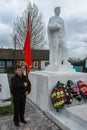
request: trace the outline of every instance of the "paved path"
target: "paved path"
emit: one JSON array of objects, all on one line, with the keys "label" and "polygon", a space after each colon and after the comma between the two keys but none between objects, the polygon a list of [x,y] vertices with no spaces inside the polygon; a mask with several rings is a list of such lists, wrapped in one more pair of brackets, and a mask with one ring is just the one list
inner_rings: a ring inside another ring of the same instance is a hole
[{"label": "paved path", "polygon": [[27,121],[28,122],[27,125],[26,125],[20,123],[20,128],[19,128],[15,126],[14,127],[13,119],[13,115],[9,116],[0,117],[0,130],[61,130],[59,127],[46,117],[44,113],[34,104],[28,99],[27,100],[26,107],[25,118]]}]

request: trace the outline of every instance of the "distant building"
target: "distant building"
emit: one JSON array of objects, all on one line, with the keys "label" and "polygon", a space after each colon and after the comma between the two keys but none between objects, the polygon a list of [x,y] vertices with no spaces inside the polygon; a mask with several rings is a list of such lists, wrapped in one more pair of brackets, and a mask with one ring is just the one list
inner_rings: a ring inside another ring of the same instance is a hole
[{"label": "distant building", "polygon": [[77,61],[79,60],[76,61],[72,60],[74,61],[70,60],[72,61],[69,60],[69,62],[73,65],[74,69],[78,72],[87,72],[87,58],[86,58],[82,60]]},{"label": "distant building", "polygon": [[[22,51],[22,50],[6,49],[1,48],[0,51],[0,72],[13,72],[15,65],[19,65],[24,66],[24,55]],[[41,70],[45,69],[45,68],[49,63],[49,50],[33,50],[32,53],[33,66],[32,69],[35,70]],[[74,66],[74,69],[76,69],[76,71],[87,72],[87,58],[84,59],[84,60],[77,62],[68,61]]]},{"label": "distant building", "polygon": [[[12,72],[14,69],[15,65],[20,65],[24,66],[24,55],[22,51],[22,50],[5,49],[0,49],[0,72]],[[47,64],[48,66],[49,62],[49,50],[33,50],[32,53],[33,66],[32,69],[39,70],[44,69]]]}]

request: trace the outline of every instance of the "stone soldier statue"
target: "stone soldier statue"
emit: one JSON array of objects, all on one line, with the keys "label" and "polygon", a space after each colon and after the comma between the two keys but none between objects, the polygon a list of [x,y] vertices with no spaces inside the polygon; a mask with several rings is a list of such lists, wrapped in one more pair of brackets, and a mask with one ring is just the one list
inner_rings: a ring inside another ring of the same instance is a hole
[{"label": "stone soldier statue", "polygon": [[60,66],[62,63],[63,62],[67,60],[67,46],[65,40],[65,34],[64,27],[64,23],[63,19],[59,16],[60,12],[60,7],[56,7],[54,10],[55,14],[55,16],[52,16],[49,21],[48,26],[48,37],[49,41],[50,57],[50,65],[55,65]]}]

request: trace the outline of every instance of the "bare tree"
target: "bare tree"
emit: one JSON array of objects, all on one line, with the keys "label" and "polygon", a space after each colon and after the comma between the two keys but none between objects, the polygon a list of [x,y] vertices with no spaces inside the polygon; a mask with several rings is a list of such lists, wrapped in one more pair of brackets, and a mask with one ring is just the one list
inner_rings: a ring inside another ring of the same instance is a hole
[{"label": "bare tree", "polygon": [[83,63],[85,59],[75,58],[71,58],[71,56],[68,60],[71,64],[75,65],[79,65],[83,64]]},{"label": "bare tree", "polygon": [[[31,25],[30,24],[31,28],[30,26],[31,34],[31,41],[32,49],[40,49],[44,48],[44,41],[45,43],[44,39],[45,33],[45,29],[44,24],[42,20],[42,15],[40,14],[38,9],[36,5],[34,3],[32,6],[30,2],[29,2],[26,10],[23,12],[21,17],[17,17],[15,23],[14,22],[13,35],[13,43],[16,44],[16,48],[18,48],[22,49],[23,47],[24,42],[27,28],[27,24],[28,12],[30,15],[30,19],[31,23],[30,21]],[[16,38],[15,36],[16,34]]]}]

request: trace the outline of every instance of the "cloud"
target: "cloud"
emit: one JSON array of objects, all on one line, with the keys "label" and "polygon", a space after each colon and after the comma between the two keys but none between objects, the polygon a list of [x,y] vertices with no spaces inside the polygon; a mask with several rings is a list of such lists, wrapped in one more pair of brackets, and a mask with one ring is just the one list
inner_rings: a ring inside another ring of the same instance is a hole
[{"label": "cloud", "polygon": [[87,41],[87,19],[83,20],[82,21],[79,17],[78,19],[70,19],[70,20],[66,22],[66,27],[65,25],[66,29],[65,27],[66,32],[66,36],[68,40],[72,40],[72,38],[75,42],[75,40],[78,41]]},{"label": "cloud", "polygon": [[12,47],[11,43],[12,45],[12,42],[10,40],[10,35],[9,35],[11,31],[11,27],[9,25],[5,24],[0,24],[0,46],[2,47],[4,46],[7,47],[5,46]]},{"label": "cloud", "polygon": [[85,43],[87,40],[87,19],[86,17],[84,21],[83,19],[76,17],[78,18],[73,18],[67,21],[66,24],[66,35],[69,48],[69,56],[71,57],[82,58],[80,59],[87,57],[87,45]]},{"label": "cloud", "polygon": [[80,42],[76,41],[78,42],[74,41],[70,41],[69,43],[68,41],[68,51],[69,57],[77,58],[84,59],[86,56],[87,58],[87,44],[84,42]]},{"label": "cloud", "polygon": [[[43,16],[43,21],[45,22],[46,26],[46,28],[50,17],[54,15],[54,7],[59,6],[61,6],[61,16],[64,20],[65,24],[65,29],[67,41],[69,48],[69,52],[70,56],[74,56],[81,57],[86,55],[86,51],[87,47],[85,43],[84,45],[84,41],[87,41],[87,0],[81,1],[83,0],[43,0],[45,1],[39,0],[30,0],[32,4],[34,1],[38,7],[40,12],[42,12]],[[2,0],[4,1],[0,1],[0,46],[7,47],[12,47],[12,42],[11,37],[13,26],[13,24],[17,16],[21,16],[22,12],[26,9],[27,5],[27,4],[29,0]]]},{"label": "cloud", "polygon": [[23,12],[27,5],[27,1],[29,0],[22,1],[24,0],[2,0],[4,1],[0,1],[0,46],[3,47],[8,47],[12,48],[13,47],[11,34],[12,34],[13,25],[15,20],[17,16],[21,16],[22,11]]}]

